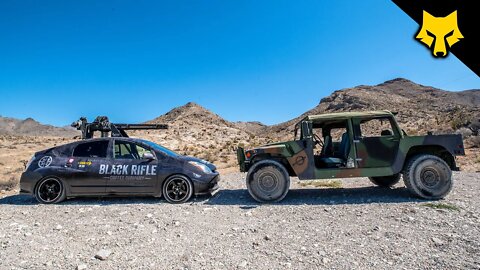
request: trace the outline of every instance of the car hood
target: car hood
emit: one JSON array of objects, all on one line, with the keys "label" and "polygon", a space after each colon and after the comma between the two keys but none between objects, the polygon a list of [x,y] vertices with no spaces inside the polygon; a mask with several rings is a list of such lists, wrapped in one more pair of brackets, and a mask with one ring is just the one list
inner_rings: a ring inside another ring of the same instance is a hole
[{"label": "car hood", "polygon": [[208,167],[213,171],[217,171],[215,170],[217,169],[215,165],[205,160],[189,156],[180,156],[179,158],[183,160],[188,162],[189,161],[193,161],[198,162],[204,164]]}]

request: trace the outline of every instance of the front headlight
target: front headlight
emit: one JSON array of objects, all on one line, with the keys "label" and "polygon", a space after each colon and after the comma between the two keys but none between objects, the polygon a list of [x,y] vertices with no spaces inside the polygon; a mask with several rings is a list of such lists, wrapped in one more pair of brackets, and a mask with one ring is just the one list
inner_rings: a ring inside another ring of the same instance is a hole
[{"label": "front headlight", "polygon": [[201,171],[205,173],[212,173],[212,170],[206,165],[202,163],[194,161],[188,161],[189,164],[197,168]]}]

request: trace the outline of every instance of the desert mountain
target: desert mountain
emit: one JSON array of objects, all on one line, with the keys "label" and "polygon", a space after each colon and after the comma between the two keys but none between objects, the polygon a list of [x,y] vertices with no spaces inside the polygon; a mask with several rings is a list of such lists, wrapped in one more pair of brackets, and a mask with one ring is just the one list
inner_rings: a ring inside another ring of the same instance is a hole
[{"label": "desert mountain", "polygon": [[169,130],[158,132],[135,132],[136,136],[143,136],[167,146],[184,154],[199,156],[212,161],[234,165],[235,161],[233,149],[239,145],[250,147],[278,140],[291,139],[294,125],[307,115],[337,112],[354,111],[387,110],[398,112],[397,118],[403,128],[410,134],[424,133],[428,131],[433,131],[437,133],[448,132],[453,132],[480,114],[480,90],[471,90],[456,92],[452,92],[421,85],[405,79],[399,78],[372,86],[362,85],[336,91],[321,100],[317,106],[294,119],[277,125],[267,126],[258,122],[230,122],[200,105],[190,102],[146,123],[165,123],[170,126]]},{"label": "desert mountain", "polygon": [[[398,113],[397,118],[403,128],[410,134],[423,133],[427,131],[433,131],[437,133],[454,131],[480,115],[480,90],[470,90],[455,92],[446,91],[428,86],[424,86],[402,78],[398,78],[373,86],[362,85],[333,92],[330,96],[323,98],[317,106],[298,117],[289,121],[269,127],[266,131],[271,134],[280,134],[284,136],[291,134],[295,124],[307,115],[337,112],[354,111],[389,110]],[[266,136],[264,132],[258,136]]]},{"label": "desert mountain", "polygon": [[[250,145],[257,140],[250,130],[255,130],[265,126],[259,123],[244,122],[240,123],[229,122],[218,115],[203,107],[195,103],[191,102],[183,106],[175,108],[167,113],[145,123],[166,124],[170,125],[168,130],[154,131],[142,131],[132,132],[133,136],[143,137],[162,144],[181,153],[201,157],[213,162],[226,163],[234,163],[232,156],[234,148],[240,144],[246,144]],[[256,141],[259,144],[265,141]]]},{"label": "desert mountain", "polygon": [[[397,118],[403,128],[410,134],[424,133],[428,131],[439,133],[454,132],[471,121],[480,120],[480,90],[471,90],[456,92],[446,91],[432,87],[421,85],[405,79],[398,78],[373,86],[362,85],[350,88],[335,91],[330,95],[321,99],[318,105],[296,118],[278,125],[268,126],[258,122],[230,122],[209,110],[195,103],[190,102],[183,106],[175,108],[167,113],[147,122],[169,124],[169,130],[139,131],[128,133],[134,137],[141,137],[159,143],[180,153],[206,159],[224,168],[236,166],[236,158],[234,150],[237,146],[242,145],[248,148],[279,140],[291,139],[294,125],[306,115],[350,111],[388,110],[398,112]],[[21,120],[0,117],[0,134],[71,137],[78,134],[75,130],[50,126],[41,124],[32,119]],[[478,158],[468,158],[469,162],[476,162]]]},{"label": "desert mountain", "polygon": [[28,118],[24,120],[0,116],[0,134],[13,135],[43,136],[64,137],[70,138],[80,134],[75,129],[69,128],[60,127],[56,127],[49,125],[42,124],[38,122],[31,118]]}]

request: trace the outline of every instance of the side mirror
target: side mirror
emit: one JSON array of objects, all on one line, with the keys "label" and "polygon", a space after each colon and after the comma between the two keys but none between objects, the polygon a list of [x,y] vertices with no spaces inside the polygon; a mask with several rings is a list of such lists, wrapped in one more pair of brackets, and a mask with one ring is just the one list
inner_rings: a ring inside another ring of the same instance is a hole
[{"label": "side mirror", "polygon": [[143,159],[152,160],[156,159],[155,158],[155,157],[152,153],[148,152],[145,152],[142,156]]},{"label": "side mirror", "polygon": [[302,139],[311,138],[312,136],[312,130],[313,126],[312,122],[307,121],[303,121],[301,124],[302,132]]}]

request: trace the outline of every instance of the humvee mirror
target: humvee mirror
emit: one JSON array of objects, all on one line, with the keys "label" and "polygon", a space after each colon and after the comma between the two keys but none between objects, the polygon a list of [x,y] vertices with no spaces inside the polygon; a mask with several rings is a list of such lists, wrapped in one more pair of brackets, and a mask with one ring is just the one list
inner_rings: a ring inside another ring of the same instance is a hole
[{"label": "humvee mirror", "polygon": [[303,121],[301,125],[302,127],[301,129],[302,133],[302,137],[303,139],[312,137],[312,123],[308,121]]}]

